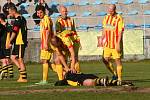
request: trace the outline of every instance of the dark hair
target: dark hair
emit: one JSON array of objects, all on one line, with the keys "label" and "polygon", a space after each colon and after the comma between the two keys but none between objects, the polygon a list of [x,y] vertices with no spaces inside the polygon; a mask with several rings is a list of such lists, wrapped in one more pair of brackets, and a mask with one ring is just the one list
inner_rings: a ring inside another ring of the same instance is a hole
[{"label": "dark hair", "polygon": [[14,11],[17,12],[17,7],[13,6],[10,6],[9,9]]},{"label": "dark hair", "polygon": [[0,14],[0,19],[4,20],[4,22],[6,18],[5,14],[1,13]]},{"label": "dark hair", "polygon": [[45,7],[41,5],[38,5],[36,11],[42,10],[45,14]]}]

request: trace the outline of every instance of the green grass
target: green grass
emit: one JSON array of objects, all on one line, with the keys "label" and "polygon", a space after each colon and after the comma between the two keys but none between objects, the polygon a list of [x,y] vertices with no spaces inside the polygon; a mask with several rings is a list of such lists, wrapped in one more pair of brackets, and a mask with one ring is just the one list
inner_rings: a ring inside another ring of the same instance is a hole
[{"label": "green grass", "polygon": [[[61,89],[59,90],[70,89],[82,89],[86,90],[91,89],[105,89],[105,87],[73,87],[69,86],[65,87],[56,87],[52,85],[57,81],[57,76],[55,72],[49,71],[49,84],[44,86],[34,86],[34,84],[42,79],[42,66],[39,64],[25,64],[27,65],[28,77],[29,82],[27,83],[17,83],[16,81],[18,77],[18,72],[16,66],[15,69],[15,75],[14,79],[5,80],[1,80],[0,83],[0,100],[14,100],[12,99],[19,100],[31,100],[29,99],[36,100],[43,100],[47,99],[56,100],[85,100],[101,100],[99,99],[108,100],[146,100],[150,99],[150,91],[149,93],[127,92],[111,92],[85,91],[63,91],[65,92],[59,91],[55,91],[55,89]],[[148,59],[147,61],[133,62],[124,62],[123,65],[123,79],[132,81],[135,85],[136,86],[142,88],[150,88],[150,62]],[[83,73],[92,73],[100,77],[108,75],[110,77],[112,76],[109,72],[102,63],[103,62],[98,62],[92,61],[90,62],[81,62],[81,69]],[[112,87],[115,88],[119,88],[117,87]]]}]

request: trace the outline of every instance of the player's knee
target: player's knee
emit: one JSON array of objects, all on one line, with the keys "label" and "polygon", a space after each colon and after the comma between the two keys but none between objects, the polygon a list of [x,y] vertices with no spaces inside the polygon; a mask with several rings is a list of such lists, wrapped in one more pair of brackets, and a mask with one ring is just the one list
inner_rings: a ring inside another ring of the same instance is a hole
[{"label": "player's knee", "polygon": [[118,66],[122,65],[121,60],[122,59],[116,59],[115,61],[117,66]]},{"label": "player's knee", "polygon": [[48,63],[48,61],[43,59],[41,61],[42,64]]},{"label": "player's knee", "polygon": [[95,82],[91,79],[87,79],[83,81],[83,86],[95,86]]},{"label": "player's knee", "polygon": [[107,58],[102,58],[103,62],[103,63],[107,64],[109,61],[109,59]]}]

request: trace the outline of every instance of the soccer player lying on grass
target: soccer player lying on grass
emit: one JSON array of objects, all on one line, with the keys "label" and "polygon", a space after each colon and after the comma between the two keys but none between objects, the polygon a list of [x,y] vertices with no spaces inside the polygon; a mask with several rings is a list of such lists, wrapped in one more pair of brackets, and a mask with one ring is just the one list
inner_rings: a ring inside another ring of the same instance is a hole
[{"label": "soccer player lying on grass", "polygon": [[122,81],[122,84],[120,84],[122,85],[118,84],[118,80],[109,80],[107,76],[103,78],[99,78],[99,77],[93,74],[82,74],[84,73],[79,74],[68,72],[65,74],[64,80],[58,81],[55,83],[55,86],[63,86],[68,85],[75,86],[132,86],[134,85],[130,82]]}]

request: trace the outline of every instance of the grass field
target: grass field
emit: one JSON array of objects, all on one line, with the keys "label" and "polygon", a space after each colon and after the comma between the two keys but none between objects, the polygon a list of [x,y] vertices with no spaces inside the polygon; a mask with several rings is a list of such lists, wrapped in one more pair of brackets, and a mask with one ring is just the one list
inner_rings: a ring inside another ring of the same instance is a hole
[{"label": "grass field", "polygon": [[[56,87],[53,85],[54,83],[57,79],[56,73],[55,73],[51,71],[49,73],[49,83],[50,84],[42,86],[40,85],[36,85],[34,84],[42,79],[42,66],[39,64],[27,64],[28,78],[29,82],[27,83],[18,83],[16,82],[18,74],[16,67],[15,68],[15,75],[14,79],[2,80],[0,82],[0,100],[32,100],[82,100],[131,100],[146,100],[150,99],[150,63],[149,59],[144,61],[136,62],[124,62],[123,65],[124,66],[123,73],[123,79],[126,80],[132,81],[135,85],[134,87],[82,87],[72,87],[70,86]],[[104,76],[109,75],[107,76],[111,77],[111,75],[101,62],[81,62],[81,71],[85,73],[90,73],[94,74],[98,76]]]}]

